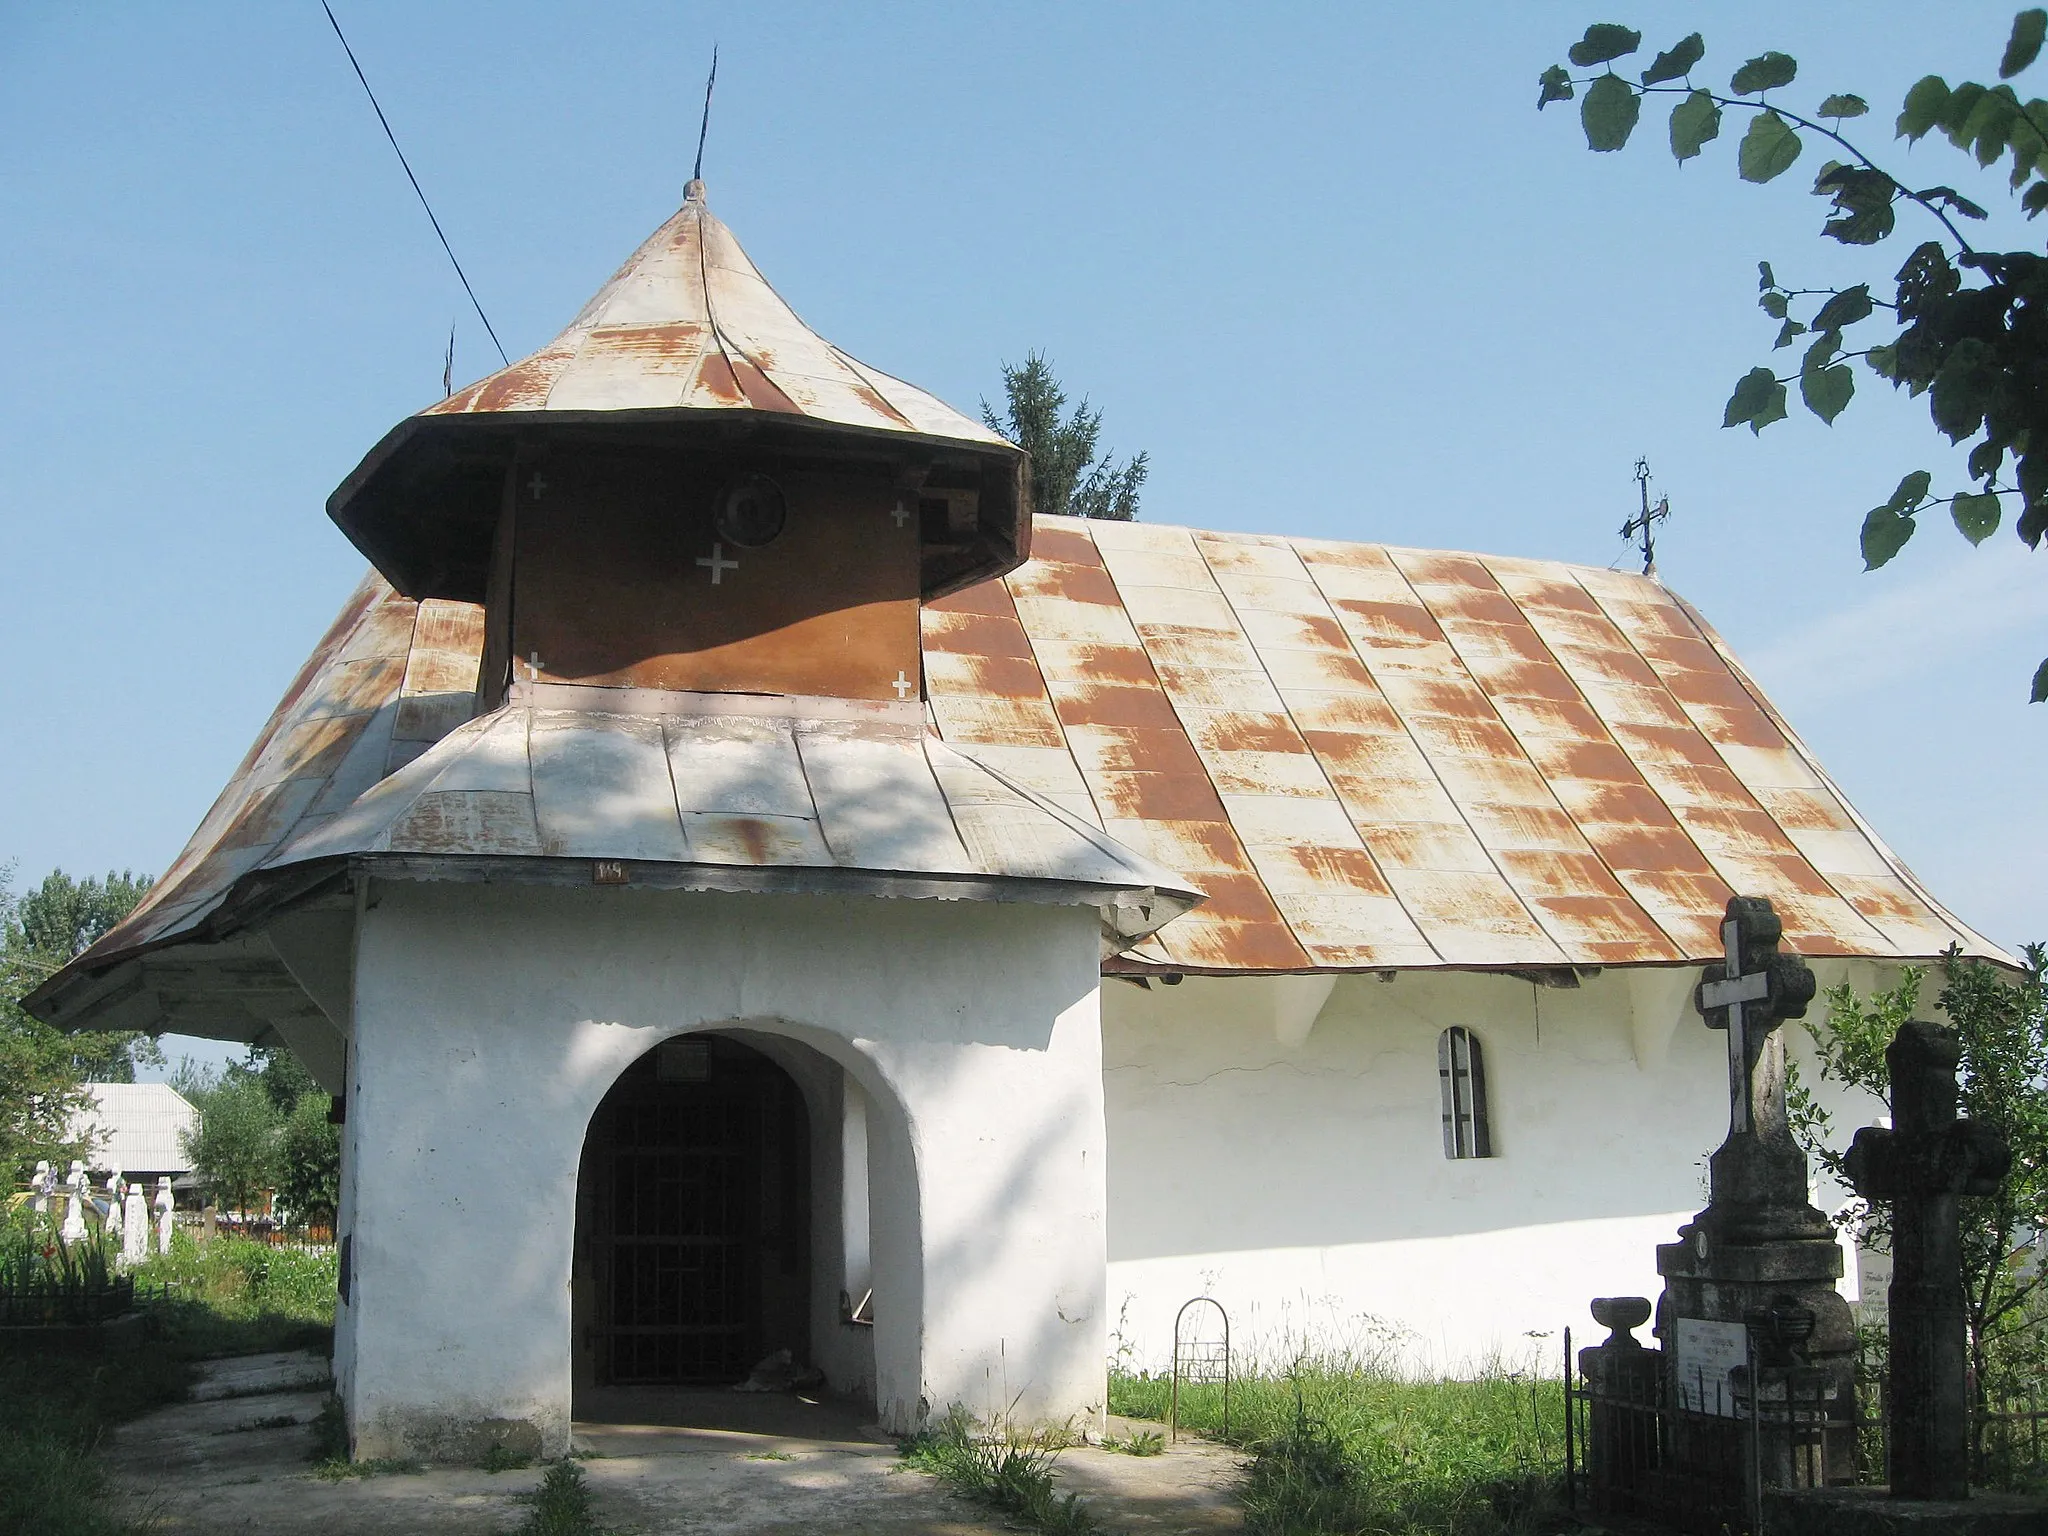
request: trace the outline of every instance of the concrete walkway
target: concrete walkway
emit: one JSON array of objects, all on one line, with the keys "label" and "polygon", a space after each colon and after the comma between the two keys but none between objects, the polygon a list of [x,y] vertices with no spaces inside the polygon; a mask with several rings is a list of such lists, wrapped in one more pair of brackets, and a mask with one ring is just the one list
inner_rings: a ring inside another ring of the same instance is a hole
[{"label": "concrete walkway", "polygon": [[[573,1434],[605,1527],[624,1536],[820,1532],[860,1536],[993,1536],[1012,1527],[926,1476],[900,1469],[895,1445],[863,1428],[853,1405],[774,1394],[618,1392],[592,1395],[578,1407],[603,1418],[578,1420]],[[540,1481],[540,1469],[492,1474],[474,1469],[445,1469],[326,1482],[315,1477],[307,1460],[312,1424],[326,1395],[319,1362],[301,1354],[218,1361],[204,1368],[192,1401],[167,1407],[121,1427],[101,1452],[127,1514],[148,1516],[160,1533],[407,1536],[514,1532],[526,1515],[522,1495]],[[1237,1459],[1218,1447],[1185,1442],[1162,1456],[1142,1458],[1082,1446],[1061,1453],[1061,1483],[1080,1493],[1104,1531],[1166,1536],[1241,1530],[1241,1517],[1229,1494]]]}]

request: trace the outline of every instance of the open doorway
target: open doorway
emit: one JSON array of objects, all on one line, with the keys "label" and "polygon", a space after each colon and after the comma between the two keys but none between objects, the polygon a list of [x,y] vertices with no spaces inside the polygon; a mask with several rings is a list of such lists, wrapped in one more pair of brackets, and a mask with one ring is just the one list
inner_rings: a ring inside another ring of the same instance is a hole
[{"label": "open doorway", "polygon": [[799,1367],[811,1361],[811,1132],[803,1092],[784,1069],[748,1044],[714,1035],[692,1035],[662,1043],[624,1072],[592,1116],[580,1168],[577,1210],[576,1319],[579,1387],[730,1387],[765,1357],[785,1348]]}]

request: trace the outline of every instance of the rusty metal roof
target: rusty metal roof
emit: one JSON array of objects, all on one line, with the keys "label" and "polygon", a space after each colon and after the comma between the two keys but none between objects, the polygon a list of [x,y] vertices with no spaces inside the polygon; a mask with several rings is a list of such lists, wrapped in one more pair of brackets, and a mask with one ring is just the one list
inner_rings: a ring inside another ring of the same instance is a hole
[{"label": "rusty metal roof", "polygon": [[1718,921],[1730,893],[1769,896],[1784,921],[1787,946],[1811,956],[1932,957],[1954,942],[1972,954],[2007,958],[1941,907],[1861,819],[1701,616],[1653,579],[1557,563],[1128,523],[1039,518],[1028,565],[924,608],[924,645],[931,716],[944,739],[1188,877],[1210,898],[1134,953],[1166,969],[1222,972],[1424,967],[1548,968],[1698,961],[1719,955]]},{"label": "rusty metal roof", "polygon": [[[980,796],[1002,853],[979,852],[965,824],[945,856],[1026,870],[1035,836],[1081,861],[1102,857],[1208,898],[1113,964],[1220,973],[1433,967],[1508,969],[1695,962],[1719,955],[1718,920],[1730,893],[1769,896],[1784,921],[1787,946],[1809,956],[1932,958],[1954,941],[1971,955],[2010,959],[1944,909],[1866,825],[1703,618],[1654,579],[1559,563],[1124,523],[1041,517],[1028,565],[923,608],[927,717],[944,746],[892,747],[899,786],[940,782],[954,813]],[[44,990],[145,948],[194,938],[239,883],[345,847],[413,848],[400,819],[474,810],[434,797],[482,790],[465,778],[509,740],[506,825],[546,848],[545,777],[530,746],[547,713],[539,702],[468,725],[482,639],[482,610],[464,603],[406,600],[372,573],[352,596],[184,852],[131,916]],[[669,854],[777,865],[773,839],[751,852],[716,784],[736,726],[669,721],[655,725],[676,790],[655,820]],[[837,747],[775,729],[745,750],[804,765]],[[790,839],[834,835],[823,805],[812,818],[783,807]],[[1048,804],[1121,844],[1075,844]],[[635,728],[577,720],[599,750]],[[576,832],[577,856],[631,856]],[[447,751],[400,772],[444,738]]]},{"label": "rusty metal roof", "polygon": [[926,392],[858,361],[810,330],[757,270],[728,227],[708,210],[701,182],[691,182],[683,207],[641,245],[559,336],[535,353],[425,409],[424,416],[514,412],[600,412],[680,409],[793,415],[852,427],[1009,449],[1005,439]]},{"label": "rusty metal roof", "polygon": [[820,432],[929,459],[951,448],[982,464],[980,526],[972,547],[927,559],[927,591],[943,590],[1011,568],[1029,547],[1024,455],[1003,438],[930,394],[859,361],[810,330],[761,275],[729,229],[706,207],[702,182],[691,182],[682,208],[642,244],[560,335],[537,351],[435,403],[392,430],[329,498],[328,513],[394,585],[411,596],[480,600],[499,507],[502,471],[520,434],[532,441],[551,431],[714,427],[723,434],[747,431],[786,450],[820,443]]}]

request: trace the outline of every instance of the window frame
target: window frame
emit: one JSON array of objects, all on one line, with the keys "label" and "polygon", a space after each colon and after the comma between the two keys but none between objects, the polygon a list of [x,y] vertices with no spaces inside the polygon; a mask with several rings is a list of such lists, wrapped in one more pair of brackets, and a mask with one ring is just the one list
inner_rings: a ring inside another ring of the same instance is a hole
[{"label": "window frame", "polygon": [[1490,1121],[1483,1044],[1477,1035],[1465,1025],[1454,1025],[1443,1030],[1438,1036],[1438,1061],[1443,1149],[1447,1161],[1495,1157]]}]

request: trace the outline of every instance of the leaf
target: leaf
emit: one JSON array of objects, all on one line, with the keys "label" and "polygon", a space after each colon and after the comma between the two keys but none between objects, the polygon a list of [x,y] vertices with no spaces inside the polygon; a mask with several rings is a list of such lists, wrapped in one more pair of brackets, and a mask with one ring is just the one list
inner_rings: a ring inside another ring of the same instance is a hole
[{"label": "leaf", "polygon": [[1832,295],[1815,315],[1811,323],[1814,331],[1838,330],[1868,317],[1874,310],[1867,283],[1858,285]]},{"label": "leaf", "polygon": [[2000,79],[2008,79],[2026,69],[2035,61],[2048,34],[2048,11],[2036,8],[2019,12],[2015,17],[2011,34],[1999,66]]},{"label": "leaf", "polygon": [[2038,181],[2029,187],[2022,199],[2022,207],[2027,217],[2031,219],[2048,207],[2048,181]]},{"label": "leaf", "polygon": [[2019,113],[2017,98],[2011,88],[2002,85],[1980,93],[1961,124],[1949,128],[1949,136],[1956,147],[1972,149],[1980,166],[1989,166],[2002,155],[2012,126]]},{"label": "leaf", "polygon": [[1569,100],[1575,96],[1574,87],[1566,71],[1560,66],[1552,65],[1543,72],[1539,79],[1539,93],[1538,110],[1542,109],[1552,101]]},{"label": "leaf", "polygon": [[2034,675],[2031,687],[2029,702],[2038,703],[2048,699],[2048,660],[2044,660]]},{"label": "leaf", "polygon": [[1742,179],[1759,184],[1768,182],[1784,172],[1797,160],[1802,148],[1798,134],[1773,110],[1766,110],[1753,120],[1741,143],[1738,156],[1738,170]]},{"label": "leaf", "polygon": [[2015,531],[2030,548],[2038,548],[2044,532],[2048,532],[2048,503],[2038,498],[2029,498],[2016,524]]},{"label": "leaf", "polygon": [[1924,470],[1916,470],[1903,477],[1888,500],[1880,510],[1896,514],[1909,514],[1918,508],[1925,499],[1931,484],[1931,473]]},{"label": "leaf", "polygon": [[1588,27],[1581,41],[1569,49],[1568,58],[1575,66],[1588,67],[1604,63],[1636,51],[1642,41],[1640,32],[1615,24],[1593,24]]},{"label": "leaf", "polygon": [[1759,299],[1759,305],[1771,318],[1783,320],[1787,317],[1788,299],[1784,293],[1774,290],[1763,293]]},{"label": "leaf", "polygon": [[1705,50],[1702,35],[1696,32],[1684,38],[1670,49],[1659,53],[1642,76],[1642,84],[1648,86],[1684,77],[1703,56]]},{"label": "leaf", "polygon": [[1813,413],[1830,425],[1848,404],[1854,393],[1853,371],[1844,363],[1817,370],[1802,371],[1800,382],[1802,400]]},{"label": "leaf", "polygon": [[1808,327],[1798,321],[1786,319],[1773,346],[1774,350],[1781,349],[1788,345],[1798,336],[1806,332]]},{"label": "leaf", "polygon": [[1818,116],[1840,119],[1859,117],[1869,112],[1868,104],[1861,97],[1851,94],[1837,94],[1825,97],[1818,110]]},{"label": "leaf", "polygon": [[1911,518],[1882,507],[1873,510],[1867,515],[1861,530],[1860,541],[1866,571],[1876,570],[1890,561],[1913,535],[1915,525]]},{"label": "leaf", "polygon": [[2007,450],[2007,444],[1999,441],[1989,440],[1977,445],[1970,453],[1967,463],[1967,471],[1971,478],[1988,482],[1997,474]]},{"label": "leaf", "polygon": [[1979,83],[1965,81],[1948,93],[1936,122],[1959,149],[1969,142],[1962,134],[1963,127],[1987,92]]},{"label": "leaf", "polygon": [[1623,148],[1635,127],[1640,113],[1640,98],[1624,78],[1610,73],[1600,76],[1589,85],[1581,104],[1581,119],[1589,148],[1597,152],[1612,152]]},{"label": "leaf", "polygon": [[1674,108],[1670,117],[1669,134],[1672,151],[1680,163],[1699,154],[1703,144],[1718,137],[1721,123],[1721,112],[1708,91],[1695,89]]},{"label": "leaf", "polygon": [[1731,92],[1737,95],[1753,94],[1790,84],[1796,76],[1796,60],[1781,52],[1771,51],[1749,60],[1736,71],[1731,81]]},{"label": "leaf", "polygon": [[1759,431],[1762,425],[1784,417],[1785,390],[1770,369],[1757,366],[1739,381],[1724,410],[1723,428],[1749,423],[1754,431]]},{"label": "leaf", "polygon": [[1916,142],[1938,124],[1945,110],[1950,93],[1945,81],[1938,75],[1927,75],[1909,89],[1896,122],[1896,135]]},{"label": "leaf", "polygon": [[1996,492],[1959,493],[1951,501],[1952,517],[1959,532],[1974,545],[1979,545],[1997,529],[2000,521],[2000,498]]},{"label": "leaf", "polygon": [[1886,238],[1896,227],[1896,214],[1890,203],[1879,207],[1844,213],[1823,223],[1823,234],[1849,245],[1872,245]]},{"label": "leaf", "polygon": [[1760,261],[1758,265],[1759,269],[1759,284],[1760,290],[1767,290],[1777,286],[1771,266],[1768,262]]},{"label": "leaf", "polygon": [[1951,347],[1930,389],[1930,414],[1936,426],[1957,443],[1978,431],[1995,392],[1997,369],[1993,350],[1977,337],[1964,337]]},{"label": "leaf", "polygon": [[1987,215],[1984,209],[1947,186],[1939,186],[1921,191],[1916,196],[1924,202],[1946,206],[1966,217],[1979,220],[1985,219]]},{"label": "leaf", "polygon": [[1879,345],[1867,349],[1863,359],[1875,374],[1888,380],[1896,380],[1896,347],[1889,345]]}]

